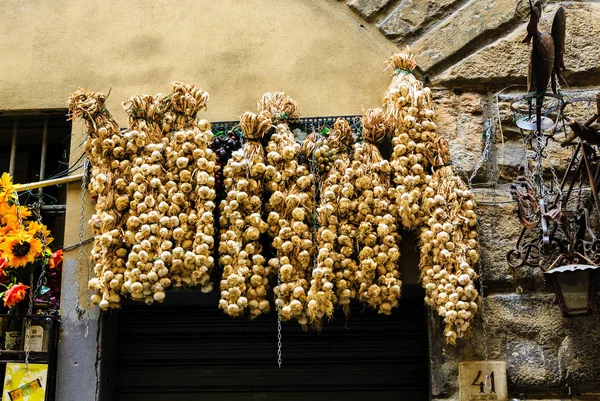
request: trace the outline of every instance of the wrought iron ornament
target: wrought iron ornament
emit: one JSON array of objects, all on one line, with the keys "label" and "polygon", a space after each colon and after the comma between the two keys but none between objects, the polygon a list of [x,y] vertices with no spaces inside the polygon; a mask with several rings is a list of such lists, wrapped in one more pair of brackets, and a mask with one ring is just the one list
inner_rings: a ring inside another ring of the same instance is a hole
[{"label": "wrought iron ornament", "polygon": [[[598,113],[583,124],[570,119],[564,112],[566,105],[590,99],[570,99],[560,93],[559,84],[563,81],[566,17],[564,9],[560,7],[554,17],[551,35],[539,31],[538,26],[542,11],[542,5],[539,1],[534,4],[530,2],[530,18],[524,43],[532,43],[528,74],[528,94],[522,98],[529,103],[529,115],[516,121],[531,155],[532,169],[527,159],[524,173],[511,188],[511,193],[517,204],[516,210],[523,227],[515,248],[508,251],[507,260],[510,267],[537,266],[546,271],[562,265],[579,264],[596,266],[600,265],[600,240],[596,237],[590,219],[595,216],[600,224],[600,204],[597,190],[600,183],[600,162],[596,148],[600,143],[600,124],[596,123],[600,109],[600,93],[596,99]],[[573,153],[560,183],[547,148],[548,140],[556,134],[560,126],[566,131],[567,122],[573,132],[562,142],[561,146],[573,146]],[[559,103],[553,108],[547,107],[545,115],[556,110],[556,123],[542,113],[545,97],[550,97]],[[544,165],[549,164],[552,178],[548,183],[544,176]],[[533,98],[535,99],[536,111],[535,121],[531,115]],[[546,93],[550,79],[553,93]],[[511,107],[515,112],[521,111],[514,107],[515,102]],[[590,197],[583,196],[589,189]],[[552,131],[548,135],[543,131]]]},{"label": "wrought iron ornament", "polygon": [[[600,182],[600,161],[597,148],[600,136],[599,125],[593,123],[599,118],[597,114],[582,124],[563,115],[564,121],[568,121],[574,132],[562,142],[561,146],[573,146],[573,152],[560,184],[556,180],[554,171],[551,167],[553,178],[549,185],[544,180],[541,160],[550,158],[542,135],[536,132],[525,137],[537,138],[525,142],[534,150],[534,168],[531,175],[519,177],[516,183],[511,186],[511,193],[517,204],[516,210],[523,227],[515,248],[506,253],[509,266],[516,268],[526,265],[539,267],[546,271],[561,265],[576,264],[600,265],[600,240],[595,234],[591,220],[594,215],[600,223],[600,203],[598,193]],[[597,107],[600,114],[600,93],[597,97]],[[558,255],[550,259],[558,250]],[[584,196],[589,190],[589,196]]]}]

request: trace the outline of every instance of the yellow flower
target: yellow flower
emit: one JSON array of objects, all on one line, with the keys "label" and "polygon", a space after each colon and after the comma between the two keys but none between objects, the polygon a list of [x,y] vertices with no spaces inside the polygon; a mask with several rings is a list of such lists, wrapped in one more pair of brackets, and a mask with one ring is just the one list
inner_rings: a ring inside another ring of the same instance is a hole
[{"label": "yellow flower", "polygon": [[0,203],[0,223],[7,226],[12,227],[13,229],[20,226],[22,220],[27,218],[31,216],[31,211],[25,206],[19,206],[15,204],[9,206],[8,204],[4,203]]},{"label": "yellow flower", "polygon": [[16,268],[24,266],[28,263],[33,262],[38,255],[42,252],[42,242],[36,238],[31,238],[30,234],[26,232],[19,237],[7,237],[0,245],[0,254],[8,260],[8,265],[13,268]]},{"label": "yellow flower", "polygon": [[6,202],[10,200],[17,200],[17,194],[14,186],[12,182],[12,177],[7,173],[3,173],[0,179],[0,202]]},{"label": "yellow flower", "polygon": [[32,212],[25,206],[19,206],[19,210],[20,216],[21,219],[25,219],[31,216],[32,214]]},{"label": "yellow flower", "polygon": [[30,235],[41,240],[44,236],[46,244],[50,244],[53,240],[50,230],[48,230],[47,226],[36,221],[29,222],[28,231]]}]

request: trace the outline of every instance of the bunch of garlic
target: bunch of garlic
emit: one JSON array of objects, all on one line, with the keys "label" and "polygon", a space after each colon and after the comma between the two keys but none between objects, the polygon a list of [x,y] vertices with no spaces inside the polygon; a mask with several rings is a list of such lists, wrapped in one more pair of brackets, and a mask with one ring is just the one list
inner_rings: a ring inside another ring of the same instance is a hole
[{"label": "bunch of garlic", "polygon": [[262,116],[247,112],[240,118],[240,125],[244,134],[245,142],[242,150],[233,152],[232,157],[223,169],[224,183],[227,195],[221,203],[219,261],[224,270],[220,286],[222,296],[218,306],[231,316],[241,316],[247,309],[251,318],[267,312],[270,308],[267,293],[271,268],[265,262],[260,241],[261,234],[267,230],[268,226],[261,218],[264,173],[266,169],[264,151],[260,142],[263,136],[271,127],[270,121]]},{"label": "bunch of garlic", "polygon": [[397,266],[400,255],[398,244],[400,240],[395,218],[389,211],[390,201],[388,195],[391,167],[387,160],[383,159],[375,144],[384,138],[388,129],[383,111],[379,108],[366,110],[362,119],[364,141],[356,144],[351,169],[354,186],[357,196],[357,210],[354,219],[357,229],[357,238],[359,270],[357,277],[359,299],[384,314],[391,314],[392,308],[397,307],[401,292],[400,276]]},{"label": "bunch of garlic", "polygon": [[393,130],[392,142],[393,152],[390,161],[392,168],[392,178],[394,186],[390,192],[390,197],[394,200],[393,209],[397,217],[406,229],[416,229],[421,223],[424,215],[421,210],[421,204],[422,192],[425,185],[425,178],[431,166],[428,157],[430,150],[437,138],[436,125],[433,121],[434,113],[432,106],[430,89],[424,86],[412,73],[416,65],[413,57],[408,48],[402,52],[393,56],[388,62],[388,66],[393,69],[395,74],[384,97],[384,105],[387,114],[388,122]]},{"label": "bunch of garlic", "polygon": [[129,293],[133,299],[143,300],[149,303],[165,299],[165,289],[171,285],[202,285],[204,290],[210,290],[209,274],[214,262],[211,255],[214,231],[211,202],[214,197],[214,154],[206,147],[212,138],[209,122],[196,120],[195,112],[206,106],[207,94],[191,85],[174,83],[172,94],[144,95],[133,96],[122,104],[129,115],[129,129],[122,133],[104,106],[105,96],[79,90],[72,95],[73,116],[87,119],[90,136],[86,144],[86,150],[90,156],[93,177],[90,189],[98,196],[97,213],[92,216],[91,224],[98,232],[96,244],[91,253],[96,265],[96,278],[90,280],[89,286],[95,293],[91,299],[103,308],[119,306],[119,293]]},{"label": "bunch of garlic", "polygon": [[196,231],[193,243],[193,251],[195,255],[195,267],[192,272],[192,284],[201,285],[203,292],[210,292],[213,287],[210,276],[214,267],[214,260],[213,256],[215,228],[214,223],[215,200],[216,196],[215,185],[215,174],[218,167],[215,153],[209,147],[213,137],[209,121],[200,120],[194,138],[196,146],[193,156],[196,172],[196,201],[194,215],[197,221],[187,218],[190,224],[196,224]]},{"label": "bunch of garlic", "polygon": [[266,208],[269,214],[267,222],[269,223],[269,234],[273,237],[277,236],[280,229],[281,223],[289,226],[289,222],[283,214],[286,204],[286,195],[296,178],[296,174],[298,167],[298,155],[300,146],[295,142],[294,137],[287,124],[278,124],[276,127],[276,132],[272,134],[266,148],[266,160],[265,181],[267,197]]},{"label": "bunch of garlic", "polygon": [[124,272],[124,248],[122,248],[122,236],[120,228],[123,218],[119,208],[123,203],[119,196],[125,192],[115,189],[115,181],[119,180],[128,166],[124,150],[124,140],[120,134],[118,125],[104,106],[107,96],[96,92],[88,92],[80,88],[69,97],[70,118],[84,118],[87,124],[88,138],[84,146],[84,150],[88,156],[92,167],[88,189],[97,200],[95,211],[90,220],[94,236],[91,258],[94,263],[94,277],[89,280],[88,287],[92,291],[91,300],[93,304],[98,304],[104,309],[111,307],[118,307],[120,300],[119,294]]},{"label": "bunch of garlic", "polygon": [[283,213],[285,223],[280,225],[279,233],[273,240],[273,246],[276,251],[277,259],[269,261],[279,268],[279,279],[280,283],[275,290],[277,306],[280,310],[280,315],[283,320],[294,318],[303,326],[307,324],[306,309],[307,295],[311,273],[314,249],[312,228],[313,220],[315,188],[313,176],[306,165],[300,165],[295,176],[295,182],[286,193],[285,206]]},{"label": "bunch of garlic", "polygon": [[164,137],[158,122],[162,116],[162,110],[155,108],[154,97],[147,95],[135,95],[122,104],[129,116],[129,130],[124,133],[132,162],[131,180],[127,185],[129,204],[124,234],[125,244],[131,248],[127,258],[122,289],[136,300],[143,300],[148,304],[165,299],[164,288],[172,284],[166,276],[169,272],[167,265],[171,260],[163,257],[163,247],[172,243],[173,224],[165,216],[160,206],[172,202],[171,197],[175,183],[165,173],[165,164],[169,162],[164,155],[171,154],[168,144],[168,138]]},{"label": "bunch of garlic", "polygon": [[[347,120],[338,118],[333,126],[333,130],[327,141],[330,147],[331,156],[329,163],[334,163],[336,169],[345,169],[337,174],[339,180],[334,181],[330,188],[339,195],[337,199],[337,211],[336,215],[338,224],[337,237],[335,247],[338,256],[339,262],[334,264],[334,277],[333,281],[337,304],[347,316],[350,311],[350,300],[356,298],[358,265],[356,248],[357,226],[353,219],[357,209],[357,196],[349,167],[353,156],[354,134]],[[337,163],[338,158],[342,159],[342,163]],[[329,171],[329,166],[325,169]]]},{"label": "bunch of garlic", "polygon": [[420,235],[421,245],[421,279],[426,291],[426,303],[437,310],[440,316],[444,317],[446,341],[454,345],[457,338],[462,338],[470,332],[470,324],[478,308],[479,296],[474,283],[478,275],[474,269],[479,257],[476,227],[477,222],[473,194],[456,174],[450,165],[436,170],[433,175],[427,177],[427,186],[424,192],[423,203],[425,211],[429,217]]},{"label": "bunch of garlic", "polygon": [[266,205],[268,216],[267,221],[275,255],[269,262],[270,267],[278,271],[278,285],[275,289],[276,303],[281,319],[285,321],[295,318],[303,326],[308,323],[305,313],[306,295],[312,262],[313,242],[311,227],[315,192],[315,177],[311,173],[306,159],[301,158],[302,149],[293,136],[287,121],[296,119],[298,115],[295,102],[283,92],[265,94],[258,103],[260,114],[278,123],[267,145],[265,180],[267,200]]},{"label": "bunch of garlic", "polygon": [[348,122],[339,118],[334,125],[333,133],[323,141],[339,155],[330,168],[321,178],[321,198],[317,213],[317,222],[319,226],[316,236],[317,254],[315,267],[312,272],[311,284],[308,293],[307,314],[312,324],[316,327],[320,327],[322,319],[326,316],[331,317],[337,302],[341,305],[345,312],[349,312],[349,301],[356,296],[354,281],[357,270],[357,265],[353,258],[355,249],[353,239],[356,233],[355,227],[350,221],[354,212],[355,196],[349,170],[351,159],[350,151],[354,138]]},{"label": "bunch of garlic", "polygon": [[274,125],[278,124],[280,122],[293,122],[298,121],[299,117],[298,107],[296,102],[284,92],[266,92],[257,103],[258,111],[264,116],[271,120]]},{"label": "bunch of garlic", "polygon": [[165,111],[161,126],[164,132],[168,132],[179,129],[195,125],[195,119],[198,112],[206,109],[209,98],[209,93],[190,84],[186,84],[179,82],[172,82],[170,94],[155,97],[155,106]]}]

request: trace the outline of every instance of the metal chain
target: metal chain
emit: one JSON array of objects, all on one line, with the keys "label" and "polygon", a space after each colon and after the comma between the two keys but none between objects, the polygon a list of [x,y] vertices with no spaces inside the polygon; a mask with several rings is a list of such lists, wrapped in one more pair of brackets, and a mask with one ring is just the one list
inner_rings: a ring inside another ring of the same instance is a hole
[{"label": "metal chain", "polygon": [[553,192],[558,191],[559,196],[562,197],[562,191],[559,179],[558,178],[554,165],[551,158],[550,157],[548,158],[550,169],[550,173],[551,171],[553,181],[556,188]]},{"label": "metal chain", "polygon": [[[26,368],[30,367],[29,366],[30,346],[31,341],[27,341],[28,334],[31,338],[31,319],[32,318],[28,317],[24,319],[26,320],[25,329],[25,340],[24,338],[25,345],[24,349],[25,353],[25,360]],[[33,292],[33,288],[30,288],[29,295],[29,304],[28,308],[27,315],[32,315],[34,298]],[[33,284],[34,276],[32,271],[30,274],[30,283]],[[43,251],[41,251],[45,253],[45,241],[43,241],[44,244]],[[42,233],[42,239],[44,236]]]},{"label": "metal chain", "polygon": [[[491,386],[488,387],[487,383],[490,379],[489,359],[488,340],[485,305],[485,289],[483,265],[481,255],[481,247],[479,251],[480,256],[477,262],[477,268],[479,276],[480,287],[481,307],[480,307],[482,319],[483,343],[484,351],[485,373],[485,380],[484,385],[487,389],[491,389]],[[493,120],[487,120],[484,129],[485,142],[482,154],[473,172],[469,178],[467,184],[470,190],[473,190],[472,182],[485,161],[488,161],[494,140],[493,129]],[[496,203],[496,190],[495,181],[492,184],[492,203],[494,208],[493,213],[493,220],[495,221],[496,212],[497,208]],[[478,234],[482,232],[480,220],[477,219],[476,226]],[[488,170],[488,179],[491,174]],[[500,119],[498,124],[501,124]]]},{"label": "metal chain", "polygon": [[[486,318],[485,303],[485,294],[484,271],[483,272],[484,265],[481,261],[481,256],[478,260],[479,279],[481,290],[480,289],[482,299],[481,306],[482,325],[483,335],[483,340],[485,364],[485,382],[484,384],[487,389],[491,389],[491,385],[490,387],[487,386],[487,382],[490,378],[489,360],[489,356],[487,326],[485,319]],[[497,212],[496,199],[496,189],[495,184],[492,188],[492,200],[493,204],[492,223],[494,225],[496,221]],[[479,231],[479,220],[477,224]]]},{"label": "metal chain", "polygon": [[[32,271],[30,274],[30,280],[29,303],[27,313],[30,317],[33,313],[33,307],[35,299],[41,288],[45,283],[45,279],[46,267],[49,260],[47,253],[47,239],[42,229],[40,241],[42,242],[42,269],[37,283],[34,288],[34,275]],[[30,341],[27,341],[27,335],[31,336],[31,330],[32,318],[25,318],[25,337],[24,341],[25,361],[26,367],[29,367],[30,345]],[[41,206],[41,199],[39,199],[35,205],[38,223],[42,225]]]},{"label": "metal chain", "polygon": [[485,161],[488,160],[492,147],[493,140],[492,129],[492,124],[493,124],[492,120],[488,119],[485,124],[484,127],[483,135],[485,139],[484,148],[480,157],[471,175],[468,180],[470,187],[473,180]]},{"label": "metal chain", "polygon": [[81,294],[82,271],[83,267],[83,260],[85,257],[83,247],[84,236],[85,202],[86,195],[89,164],[89,159],[86,158],[84,162],[84,168],[81,189],[80,211],[79,232],[79,242],[80,242],[78,258],[77,279],[77,285],[76,312],[79,320],[86,316],[85,323],[85,336],[87,339],[89,332],[89,310],[83,307],[80,302]]},{"label": "metal chain", "polygon": [[[280,298],[276,299],[277,315],[277,350],[278,364],[278,368],[281,368],[282,364],[282,335],[281,312],[281,303],[282,303]],[[281,282],[280,273],[278,269],[277,276],[277,281],[278,289],[280,288]]]}]

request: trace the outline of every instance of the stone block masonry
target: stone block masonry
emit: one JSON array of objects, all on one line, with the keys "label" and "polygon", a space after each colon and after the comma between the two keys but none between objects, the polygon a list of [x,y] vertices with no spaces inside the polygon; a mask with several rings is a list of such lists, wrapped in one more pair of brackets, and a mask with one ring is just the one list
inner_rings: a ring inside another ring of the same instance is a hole
[{"label": "stone block masonry", "polygon": [[[569,386],[575,395],[583,393],[600,393],[600,350],[595,343],[600,336],[600,310],[591,316],[569,319],[563,317],[552,289],[544,280],[541,270],[536,267],[510,268],[505,255],[515,244],[522,228],[508,188],[527,161],[527,154],[520,131],[514,124],[510,103],[526,91],[526,79],[530,47],[521,43],[526,33],[528,2],[524,0],[451,0],[432,1],[410,0],[347,0],[351,9],[399,47],[410,45],[415,54],[421,72],[428,75],[433,89],[437,123],[440,133],[448,139],[455,167],[466,180],[479,168],[473,179],[476,196],[479,200],[482,281],[485,298],[470,338],[454,347],[444,345],[440,340],[443,327],[438,316],[430,315],[430,354],[432,400],[458,400],[458,361],[486,359],[506,361],[509,398],[546,400],[563,399]],[[540,29],[549,33],[555,12],[561,6],[565,8],[567,17],[565,63],[567,70],[561,90],[570,97],[593,97],[600,89],[600,3],[596,1],[545,2]],[[556,139],[549,140],[548,148],[558,176],[562,176],[572,149],[559,146],[565,134],[561,129]],[[583,121],[595,112],[595,102],[570,104],[565,111],[572,117]],[[482,158],[488,135],[492,135],[490,153]],[[550,167],[546,161],[543,168],[549,175]],[[490,181],[496,181],[496,188],[491,190]]]}]

